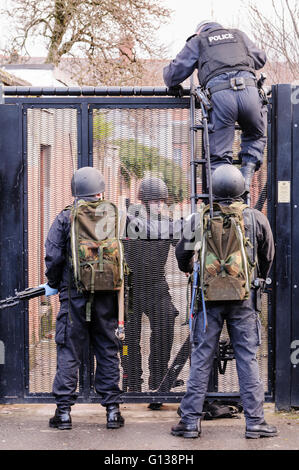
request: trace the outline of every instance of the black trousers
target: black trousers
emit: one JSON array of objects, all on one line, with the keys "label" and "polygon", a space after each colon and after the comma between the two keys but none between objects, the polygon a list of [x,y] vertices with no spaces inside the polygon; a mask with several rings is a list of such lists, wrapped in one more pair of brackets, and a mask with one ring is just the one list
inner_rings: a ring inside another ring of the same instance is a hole
[{"label": "black trousers", "polygon": [[96,358],[96,366],[94,386],[100,397],[100,401],[103,406],[113,403],[122,403],[122,392],[119,387],[120,374],[119,367],[119,353],[120,343],[115,334],[118,311],[116,294],[112,292],[95,293],[92,306],[91,321],[86,322],[86,304],[88,297],[78,294],[76,290],[71,290],[69,296],[67,291],[61,293],[60,298],[61,306],[56,322],[57,366],[57,370],[53,385],[53,394],[58,405],[74,405],[78,394],[77,392],[78,374],[84,348],[89,339]]},{"label": "black trousers", "polygon": [[262,380],[260,376],[256,354],[261,341],[261,325],[258,314],[255,310],[254,297],[254,292],[252,292],[251,298],[243,301],[223,302],[207,302],[208,327],[205,333],[203,326],[203,315],[200,311],[195,317],[193,328],[193,347],[189,377],[187,384],[187,390],[180,404],[182,420],[187,423],[192,423],[202,416],[203,406],[208,387],[209,379],[219,339],[225,319],[228,331],[235,355],[240,391],[245,418],[247,424],[260,424],[264,419],[263,403],[264,399],[264,389]]},{"label": "black trousers", "polygon": [[[213,107],[210,113],[209,120],[209,135],[211,162],[212,170],[216,169],[218,165],[225,163],[231,163],[233,156],[233,146],[235,134],[235,124],[237,121],[241,129],[241,137],[239,157],[242,163],[253,162],[258,170],[263,162],[263,155],[266,143],[267,107],[263,104],[257,88],[253,86],[246,86],[243,90],[235,91],[231,88],[213,93],[211,99]],[[231,78],[236,77],[252,77],[251,73],[242,71],[223,74],[211,79],[208,83],[208,88],[226,82]]]},{"label": "black trousers", "polygon": [[149,381],[148,386],[152,391],[158,388],[167,371],[173,343],[175,319],[179,313],[173,304],[168,285],[164,277],[149,286],[146,282],[139,284],[137,281],[133,289],[133,308],[126,321],[126,335],[127,353],[125,369],[126,369],[128,387],[129,391],[141,391],[143,370],[142,369],[142,354],[140,345],[142,325],[142,318],[144,313],[148,317],[150,325],[150,348],[148,357],[149,375]]}]

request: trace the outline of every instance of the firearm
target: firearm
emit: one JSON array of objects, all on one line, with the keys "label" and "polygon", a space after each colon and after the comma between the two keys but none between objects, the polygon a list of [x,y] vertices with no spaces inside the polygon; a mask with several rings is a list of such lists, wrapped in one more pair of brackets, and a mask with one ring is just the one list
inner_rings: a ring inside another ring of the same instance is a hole
[{"label": "firearm", "polygon": [[254,279],[253,284],[255,288],[259,288],[260,289],[264,292],[270,292],[268,291],[272,289],[269,287],[272,283],[272,279],[268,277],[266,279],[260,278],[258,278]]},{"label": "firearm", "polygon": [[264,86],[264,82],[265,82],[267,77],[266,74],[262,73],[261,73],[260,77],[257,81],[257,86],[259,94],[262,100],[264,105],[267,105],[269,102],[267,95],[271,94],[270,93],[270,91],[265,89]]},{"label": "firearm", "polygon": [[[180,349],[166,373],[157,391],[162,393],[169,392],[173,388],[177,386],[183,385],[183,381],[177,379],[179,375],[186,363],[191,353],[191,344],[190,337],[189,334]],[[231,344],[229,340],[223,339],[219,340],[218,348],[214,360],[219,373],[220,374],[224,375],[226,371],[227,362],[235,359],[234,352]]]},{"label": "firearm", "polygon": [[0,300],[0,309],[3,309],[17,305],[20,301],[24,300],[28,300],[37,297],[44,295],[45,295],[45,288],[43,287],[35,287],[33,288],[26,288],[25,290],[18,292],[15,289],[15,295],[13,296],[7,297],[6,299]]},{"label": "firearm", "polygon": [[162,393],[169,392],[170,390],[178,385],[183,385],[183,381],[178,383],[177,379],[179,375],[186,363],[189,357],[190,357],[191,349],[190,335],[188,335],[176,356],[173,360],[171,365],[168,369],[166,373],[161,382],[157,391]]},{"label": "firearm", "polygon": [[212,109],[212,103],[209,98],[207,91],[202,89],[201,87],[197,87],[195,91],[195,93],[199,102],[202,103],[206,112]]},{"label": "firearm", "polygon": [[231,343],[229,339],[220,339],[218,345],[218,351],[216,355],[217,362],[219,374],[220,374],[224,375],[226,370],[227,362],[232,360],[235,359],[233,348]]},{"label": "firearm", "polygon": [[256,310],[261,313],[262,307],[262,294],[265,293],[271,293],[272,288],[271,287],[272,280],[269,277],[265,279],[261,278],[258,278],[254,279],[253,283],[252,283],[255,290],[255,294]]}]

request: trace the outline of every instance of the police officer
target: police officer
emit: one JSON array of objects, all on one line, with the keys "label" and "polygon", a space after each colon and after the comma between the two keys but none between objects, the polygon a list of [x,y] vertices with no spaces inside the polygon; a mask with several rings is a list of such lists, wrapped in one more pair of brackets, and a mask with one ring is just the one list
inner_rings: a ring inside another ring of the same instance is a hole
[{"label": "police officer", "polygon": [[[119,405],[122,401],[122,393],[119,387],[119,342],[115,335],[117,325],[118,307],[116,294],[112,292],[95,292],[92,306],[91,321],[86,323],[86,304],[89,298],[87,294],[78,292],[74,283],[70,258],[71,254],[70,245],[70,207],[58,214],[49,231],[46,242],[46,275],[48,282],[45,286],[47,296],[59,292],[60,308],[56,322],[57,370],[53,385],[53,392],[57,407],[54,415],[49,422],[50,427],[61,429],[71,429],[72,425],[70,411],[77,398],[77,378],[83,349],[89,337],[96,357],[95,388],[100,397],[100,403],[106,407],[107,428],[118,428],[124,425],[124,420],[119,411]],[[77,199],[95,201],[100,198],[105,189],[104,179],[97,169],[89,167],[83,167],[74,173],[71,183],[72,195]]]},{"label": "police officer", "polygon": [[168,190],[164,180],[153,176],[147,176],[141,180],[138,191],[138,198],[144,204],[137,206],[131,206],[128,212],[127,238],[124,242],[126,260],[132,272],[133,298],[133,308],[126,321],[126,338],[128,349],[127,365],[128,369],[128,388],[130,392],[141,391],[143,380],[142,360],[140,344],[143,313],[148,317],[151,330],[149,360],[149,388],[153,390],[157,389],[167,371],[173,341],[175,318],[179,313],[173,304],[165,274],[165,266],[169,253],[170,245],[178,241],[174,239],[173,224],[163,213],[168,196]]},{"label": "police officer", "polygon": [[195,34],[188,38],[185,46],[172,62],[164,68],[163,73],[165,83],[169,88],[178,85],[191,75],[197,67],[199,84],[208,91],[212,104],[209,119],[209,135],[212,172],[220,164],[232,162],[233,153],[232,148],[234,137],[235,123],[238,122],[242,131],[239,157],[242,163],[241,171],[245,179],[245,191],[249,191],[252,177],[255,171],[259,169],[263,161],[263,154],[266,143],[265,132],[266,128],[267,108],[259,94],[255,72],[263,67],[266,61],[266,56],[264,52],[255,46],[245,33],[237,29],[231,29],[225,28],[218,23],[205,20],[198,25]]},{"label": "police officer", "polygon": [[[193,334],[193,348],[191,359],[190,375],[187,384],[187,390],[180,404],[181,418],[178,424],[172,428],[172,434],[176,436],[182,436],[186,438],[199,437],[201,430],[200,424],[205,396],[207,391],[209,377],[223,325],[225,318],[235,356],[240,389],[240,393],[246,421],[246,428],[245,437],[250,438],[256,438],[264,436],[275,436],[277,432],[276,428],[265,422],[263,409],[264,393],[262,380],[260,379],[256,354],[260,339],[260,322],[256,308],[255,292],[253,288],[249,299],[240,301],[211,301],[206,303],[208,325],[205,332],[203,327],[204,315],[200,312],[196,313]],[[272,264],[274,253],[274,244],[271,229],[267,218],[258,210],[247,207],[244,211],[245,234],[252,242],[255,248],[259,273],[259,277],[266,279]],[[213,192],[215,199],[222,204],[228,205],[237,200],[244,191],[244,179],[240,171],[232,165],[225,164],[217,168],[212,176]],[[179,269],[185,272],[192,272],[192,258],[195,251],[185,248],[186,238],[183,237],[176,246],[176,253]]]}]

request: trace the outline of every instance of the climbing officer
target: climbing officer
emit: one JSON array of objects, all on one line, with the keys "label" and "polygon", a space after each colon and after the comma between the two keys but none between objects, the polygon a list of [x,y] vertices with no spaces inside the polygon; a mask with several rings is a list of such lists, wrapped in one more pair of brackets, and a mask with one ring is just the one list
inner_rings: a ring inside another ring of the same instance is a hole
[{"label": "climbing officer", "polygon": [[209,135],[212,173],[219,164],[232,163],[233,153],[232,148],[234,139],[235,123],[238,122],[242,130],[239,157],[242,163],[241,171],[245,179],[245,191],[249,192],[251,180],[255,171],[259,169],[263,161],[263,154],[266,143],[266,128],[267,110],[264,99],[259,93],[255,71],[261,69],[266,61],[266,55],[249,39],[245,33],[237,29],[225,28],[218,23],[205,20],[197,26],[196,33],[188,38],[184,47],[170,64],[164,68],[163,73],[165,83],[169,88],[180,84],[197,69],[199,83],[207,92],[213,106],[209,114]]},{"label": "climbing officer", "polygon": [[[244,435],[248,438],[269,437],[277,435],[277,429],[265,422],[263,409],[264,395],[263,384],[259,375],[258,364],[256,356],[257,350],[260,343],[260,331],[261,325],[257,311],[259,307],[257,292],[252,286],[249,297],[244,300],[206,301],[206,316],[200,311],[196,312],[193,327],[193,346],[190,371],[186,392],[180,404],[180,421],[171,431],[173,435],[188,438],[199,437],[201,430],[201,422],[203,406],[211,370],[223,324],[225,319],[235,356],[241,397],[246,423],[246,431]],[[256,260],[256,272],[259,280],[267,278],[274,256],[274,245],[272,233],[268,220],[260,211],[247,207],[243,211],[245,235],[251,242],[251,252],[250,256]],[[213,173],[212,180],[214,200],[224,206],[230,206],[237,201],[243,201],[240,197],[244,191],[244,179],[240,171],[234,165],[226,164],[218,167]],[[188,273],[192,273],[194,249],[186,248],[186,241],[193,242],[183,236],[176,247],[176,253],[179,269]],[[207,319],[207,328],[203,327]],[[216,265],[212,264],[214,270]],[[235,265],[231,267],[236,270]]]},{"label": "climbing officer", "polygon": [[[45,285],[46,295],[52,295],[59,292],[60,308],[56,322],[57,369],[53,385],[53,393],[57,407],[54,415],[49,422],[50,427],[61,429],[71,429],[72,423],[70,412],[77,398],[77,378],[83,350],[89,337],[96,359],[95,389],[100,398],[100,403],[106,408],[107,428],[118,428],[124,425],[124,420],[120,413],[119,405],[122,401],[122,392],[119,387],[120,374],[119,369],[119,341],[114,334],[117,327],[118,307],[116,293],[108,291],[95,292],[91,308],[91,321],[86,322],[86,304],[89,298],[87,294],[79,292],[75,285],[71,261],[70,232],[70,208],[67,208],[58,214],[50,228],[45,245],[46,249],[45,257],[47,284]],[[84,167],[75,172],[71,181],[72,194],[75,200],[96,201],[101,198],[105,188],[105,183],[102,175],[96,168]]]},{"label": "climbing officer", "polygon": [[171,244],[177,243],[179,236],[174,240],[173,223],[165,212],[165,204],[168,198],[168,188],[162,179],[151,175],[143,178],[138,189],[138,198],[143,204],[136,206],[131,206],[128,213],[127,238],[124,242],[126,260],[132,273],[133,299],[133,308],[126,321],[126,339],[128,347],[128,356],[126,361],[128,365],[128,389],[132,392],[142,390],[143,377],[141,348],[140,343],[143,314],[148,317],[151,331],[150,338],[149,367],[149,390],[156,390],[159,386],[166,373],[173,343],[175,318],[179,313],[173,303],[166,278],[165,268]]}]

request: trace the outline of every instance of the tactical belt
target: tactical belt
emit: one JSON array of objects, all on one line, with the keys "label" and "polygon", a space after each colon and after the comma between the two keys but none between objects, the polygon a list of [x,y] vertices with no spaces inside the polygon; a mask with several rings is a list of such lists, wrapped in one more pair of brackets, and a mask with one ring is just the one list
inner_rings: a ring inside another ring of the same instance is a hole
[{"label": "tactical belt", "polygon": [[213,93],[227,89],[233,89],[234,91],[238,91],[243,89],[247,86],[252,86],[257,87],[257,83],[256,79],[250,78],[238,77],[234,77],[227,81],[211,87],[206,88],[209,94],[210,95],[214,94]]}]

